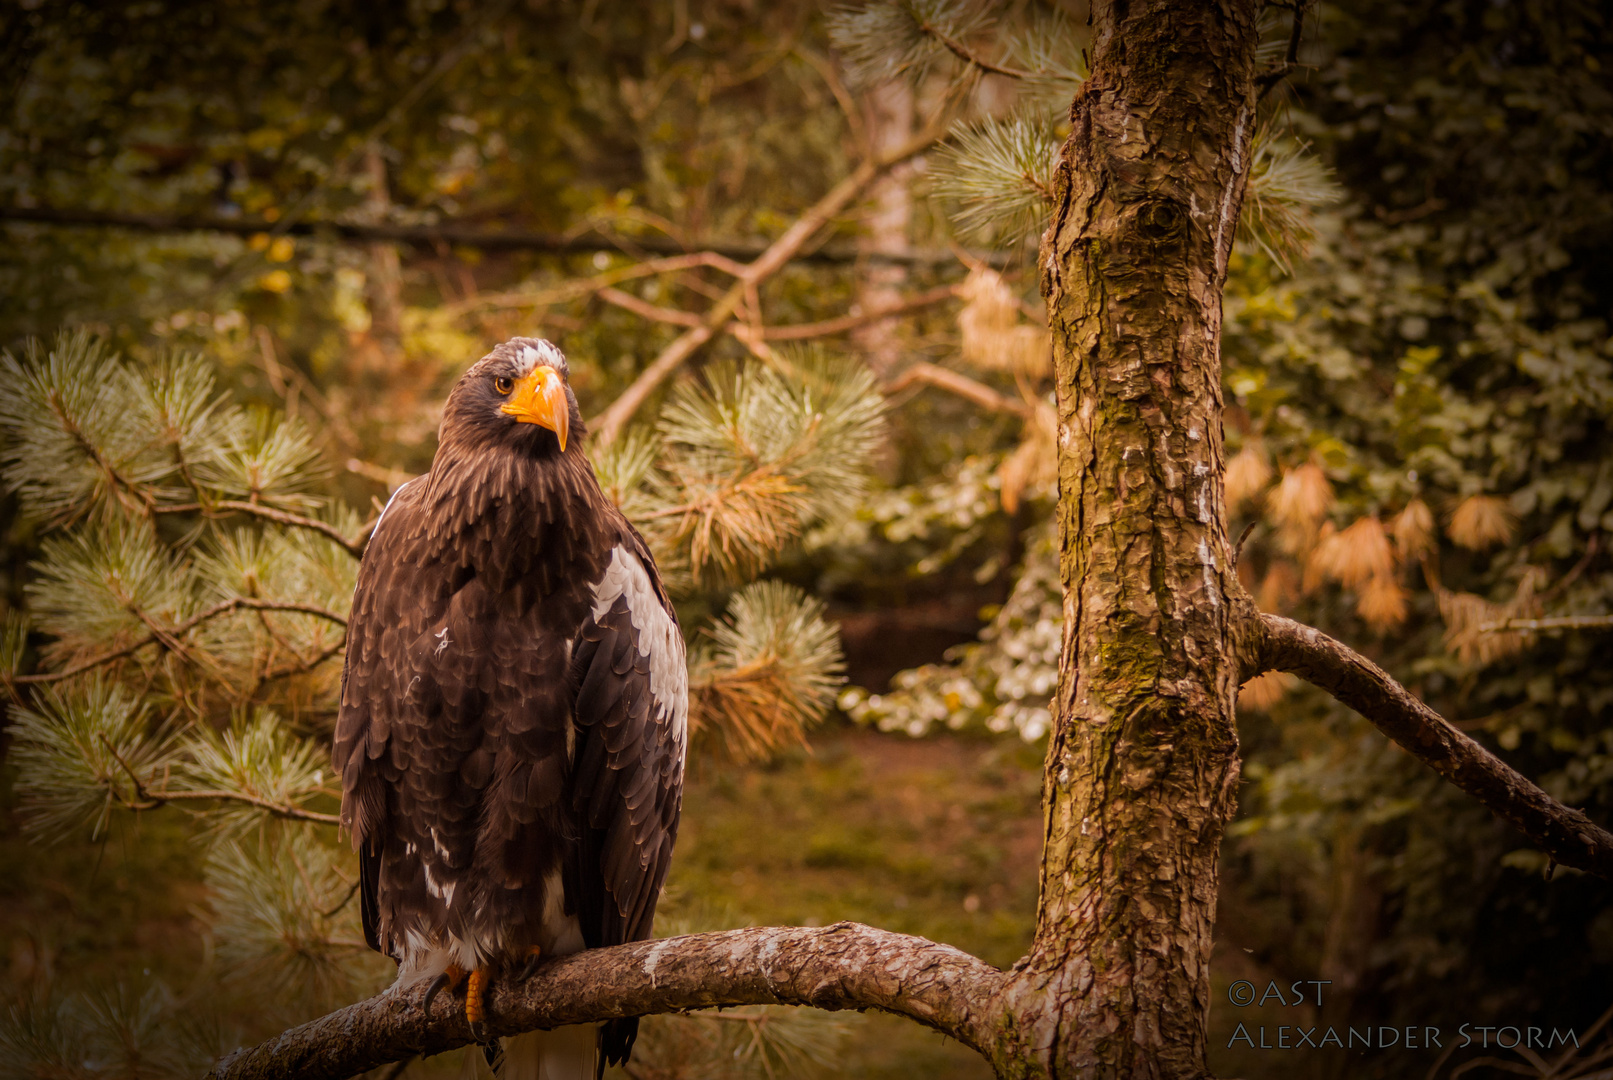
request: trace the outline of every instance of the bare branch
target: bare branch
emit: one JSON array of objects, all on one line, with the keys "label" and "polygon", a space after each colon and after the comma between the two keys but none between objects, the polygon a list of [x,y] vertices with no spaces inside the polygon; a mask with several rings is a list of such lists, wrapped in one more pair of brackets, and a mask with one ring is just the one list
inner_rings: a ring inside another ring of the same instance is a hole
[{"label": "bare branch", "polygon": [[[954,948],[853,923],[820,928],[747,928],[588,950],[547,963],[522,984],[495,978],[486,997],[485,1035],[494,1036],[605,1019],[749,1004],[798,1005],[834,1010],[875,1008],[913,1019],[980,1051],[986,1049],[999,1018],[997,998],[1008,980],[1003,972]],[[209,1075],[210,1080],[251,1080],[295,1076],[308,1080],[337,1080],[417,1054],[434,1054],[473,1042],[460,1004],[443,994],[428,1017],[421,1007],[427,984],[421,981],[402,989],[395,988],[226,1057]]]},{"label": "bare branch", "polygon": [[1581,812],[1560,803],[1436,713],[1369,660],[1317,630],[1279,616],[1262,613],[1257,631],[1258,646],[1243,671],[1246,678],[1268,669],[1290,672],[1321,688],[1368,719],[1397,744],[1525,834],[1542,851],[1558,862],[1613,881],[1613,836]]},{"label": "bare branch", "polygon": [[1516,618],[1480,624],[1477,629],[1484,633],[1507,632],[1546,632],[1564,630],[1613,628],[1613,616],[1605,615],[1593,616],[1585,615],[1531,619],[1525,618]]},{"label": "bare branch", "polygon": [[688,327],[699,325],[703,319],[698,315],[685,311],[657,306],[612,287],[599,288],[596,295],[602,300],[649,320]]},{"label": "bare branch", "polygon": [[[367,244],[381,242],[409,244],[436,253],[446,246],[488,250],[522,250],[553,254],[621,253],[623,242],[607,236],[533,233],[510,228],[478,228],[455,225],[423,226],[324,221],[296,221],[283,227],[270,222],[194,215],[183,216],[105,212],[85,209],[0,207],[0,221],[64,226],[109,227],[156,233],[203,231],[248,236],[260,234],[309,236]],[[871,260],[919,266],[944,266],[952,261],[950,255],[940,250],[912,250],[868,253],[847,245],[832,245],[790,255],[790,261],[837,264]],[[757,242],[734,241],[709,244],[700,254],[734,260],[752,260],[764,254],[771,246]],[[632,238],[633,246],[647,254],[684,257],[688,249],[672,237],[645,236]],[[1013,260],[997,253],[982,256],[998,266],[1010,265]]]},{"label": "bare branch", "polygon": [[865,160],[800,217],[754,261],[746,265],[736,281],[704,315],[701,322],[676,338],[590,426],[597,445],[609,444],[619,434],[629,420],[663,381],[731,319],[749,292],[788,263],[813,236],[872,183],[895,166],[933,145],[944,133],[939,124],[931,127],[888,154]]},{"label": "bare branch", "polygon": [[950,369],[920,361],[910,365],[894,380],[883,388],[886,394],[894,394],[917,382],[922,382],[961,396],[987,410],[1012,413],[1030,420],[1034,415],[1034,410],[1024,402],[1011,398],[980,382]]},{"label": "bare branch", "polygon": [[[764,326],[760,328],[761,339],[768,341],[790,341],[810,339],[844,333],[884,319],[905,314],[941,303],[957,295],[957,286],[941,286],[884,308],[812,323],[789,325]],[[730,324],[729,331],[733,332],[734,324]]]},{"label": "bare branch", "polygon": [[242,802],[262,809],[275,816],[287,819],[313,822],[335,826],[340,824],[339,816],[306,810],[293,805],[272,802],[246,793],[223,790],[178,791],[164,790],[148,791],[144,792],[151,805],[138,807],[140,809],[151,809],[168,802],[189,800],[224,801]]}]

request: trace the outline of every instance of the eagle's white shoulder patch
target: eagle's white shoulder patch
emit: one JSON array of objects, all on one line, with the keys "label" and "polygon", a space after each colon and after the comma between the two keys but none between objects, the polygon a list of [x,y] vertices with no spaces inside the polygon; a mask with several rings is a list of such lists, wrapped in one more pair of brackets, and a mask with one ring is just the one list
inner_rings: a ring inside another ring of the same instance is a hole
[{"label": "eagle's white shoulder patch", "polygon": [[684,642],[677,627],[664,608],[640,559],[619,543],[613,550],[606,572],[594,587],[592,615],[596,621],[604,616],[619,598],[626,598],[628,614],[638,634],[638,651],[649,659],[651,691],[662,719],[670,722],[681,754],[686,744],[688,704],[688,681]]},{"label": "eagle's white shoulder patch", "polygon": [[389,498],[371,531],[372,536],[378,531],[382,522],[402,491],[420,478],[416,477],[400,485]]}]

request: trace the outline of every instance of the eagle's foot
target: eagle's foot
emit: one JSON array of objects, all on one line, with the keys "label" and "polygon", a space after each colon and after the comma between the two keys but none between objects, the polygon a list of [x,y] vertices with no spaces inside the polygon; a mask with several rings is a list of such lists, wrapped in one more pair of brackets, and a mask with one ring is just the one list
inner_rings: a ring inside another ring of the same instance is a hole
[{"label": "eagle's foot", "polygon": [[465,1017],[472,1033],[480,1042],[483,1036],[483,1026],[485,1019],[485,1010],[484,993],[489,980],[488,970],[484,968],[471,971],[468,978],[465,1005]]},{"label": "eagle's foot", "polygon": [[465,979],[466,971],[456,965],[451,964],[434,979],[428,988],[423,1003],[423,1009],[428,1015],[435,996],[444,988],[457,989],[458,985]]},{"label": "eagle's foot", "polygon": [[542,957],[541,949],[537,946],[531,946],[527,952],[527,958],[522,966],[516,974],[516,980],[523,982],[534,974]]}]

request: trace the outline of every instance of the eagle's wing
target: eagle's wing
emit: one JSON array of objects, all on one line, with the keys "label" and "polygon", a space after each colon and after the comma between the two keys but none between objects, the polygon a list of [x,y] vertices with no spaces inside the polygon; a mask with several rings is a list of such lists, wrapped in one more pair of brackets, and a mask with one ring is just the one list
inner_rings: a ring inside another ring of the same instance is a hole
[{"label": "eagle's wing", "polygon": [[667,873],[679,818],[687,738],[687,673],[684,644],[674,613],[641,537],[622,519],[621,533],[602,577],[593,587],[593,605],[575,642],[571,668],[577,691],[574,707],[576,730],[572,794],[581,836],[566,892],[575,905],[586,945],[600,947],[649,938],[656,902]]},{"label": "eagle's wing", "polygon": [[379,937],[378,889],[382,857],[379,842],[386,829],[388,812],[382,756],[392,731],[398,687],[391,685],[401,650],[394,638],[412,636],[434,613],[418,602],[400,607],[398,600],[409,595],[392,580],[398,546],[404,540],[395,519],[412,515],[425,484],[410,481],[394,491],[372,533],[350,616],[342,683],[341,707],[335,731],[333,763],[343,780],[342,826],[349,831],[360,856],[360,903],[366,941],[374,950],[386,951]]}]

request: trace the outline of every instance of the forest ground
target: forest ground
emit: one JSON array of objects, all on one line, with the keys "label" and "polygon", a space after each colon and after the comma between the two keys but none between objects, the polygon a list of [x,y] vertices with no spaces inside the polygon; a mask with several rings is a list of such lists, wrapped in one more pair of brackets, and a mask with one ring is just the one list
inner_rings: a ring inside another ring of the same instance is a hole
[{"label": "forest ground", "polygon": [[[810,750],[795,750],[766,766],[742,768],[702,758],[691,768],[677,858],[659,926],[662,934],[745,924],[824,924],[849,919],[946,942],[1004,966],[1028,946],[1034,921],[1040,833],[1038,748],[1014,740],[942,735],[919,740],[835,725],[817,734]],[[207,965],[208,948],[193,912],[206,904],[198,847],[178,812],[147,814],[139,822],[116,822],[105,843],[77,842],[42,850],[18,834],[6,775],[6,812],[0,818],[0,995],[8,999],[43,974],[62,988],[115,980],[134,985],[159,978],[181,993]],[[985,1064],[972,1051],[906,1021],[880,1015],[849,1014],[822,1030],[837,1042],[831,1075],[868,1080],[989,1078]],[[1252,959],[1224,943],[1215,985],[1219,1001],[1232,978],[1262,978]],[[1251,1078],[1279,1062],[1256,1055],[1224,1064]],[[456,1065],[412,1066],[407,1076],[455,1075]],[[1213,1046],[1225,1047],[1231,1018],[1219,1009]],[[240,1003],[262,1020],[262,998],[247,992]],[[646,1023],[691,1023],[684,1018],[654,1018]]]}]

